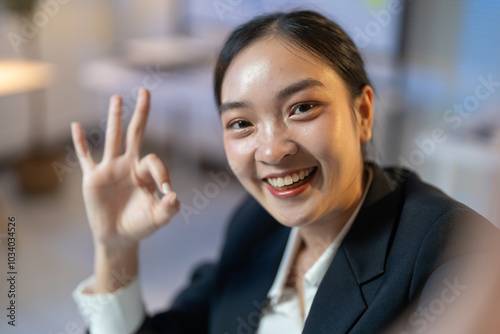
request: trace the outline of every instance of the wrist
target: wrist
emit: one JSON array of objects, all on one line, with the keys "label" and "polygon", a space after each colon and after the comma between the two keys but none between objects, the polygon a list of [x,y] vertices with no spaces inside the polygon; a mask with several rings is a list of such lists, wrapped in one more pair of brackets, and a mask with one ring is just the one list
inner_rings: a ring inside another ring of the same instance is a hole
[{"label": "wrist", "polygon": [[139,243],[138,241],[126,241],[120,242],[106,243],[94,240],[95,258],[105,259],[110,262],[121,262],[125,259],[138,253]]},{"label": "wrist", "polygon": [[134,280],[138,273],[138,243],[131,243],[133,244],[122,245],[118,247],[115,244],[112,248],[108,245],[98,244],[95,245],[95,275],[96,279],[94,287],[94,293],[110,293],[115,291],[122,287],[126,286]]}]

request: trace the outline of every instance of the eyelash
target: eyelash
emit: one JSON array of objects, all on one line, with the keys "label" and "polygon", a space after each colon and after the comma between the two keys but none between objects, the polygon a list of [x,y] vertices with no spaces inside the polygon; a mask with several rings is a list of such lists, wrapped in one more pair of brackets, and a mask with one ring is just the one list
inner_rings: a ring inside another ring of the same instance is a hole
[{"label": "eyelash", "polygon": [[[298,115],[307,113],[319,105],[316,103],[301,103],[299,104],[294,106],[291,110],[291,114],[293,115]],[[230,122],[226,127],[227,129],[231,130],[243,130],[248,127],[251,126],[251,123],[247,121],[243,120],[237,120]],[[294,112],[294,111],[303,106],[307,106],[311,107],[307,110],[303,112],[296,114]],[[233,126],[239,123],[246,123],[247,126],[238,128],[236,128]]]},{"label": "eyelash", "polygon": [[[227,129],[231,130],[240,130],[244,129],[250,125],[251,125],[251,123],[247,121],[243,120],[236,120],[231,122],[227,125]],[[246,123],[249,124],[245,127],[241,128],[234,128],[234,125],[240,123]]]},{"label": "eyelash", "polygon": [[[318,104],[314,103],[301,103],[299,104],[294,106],[291,110],[291,114],[293,115],[297,115],[304,114],[308,112],[318,106]],[[295,114],[295,110],[303,106],[307,106],[311,107],[307,110],[306,111]]]}]

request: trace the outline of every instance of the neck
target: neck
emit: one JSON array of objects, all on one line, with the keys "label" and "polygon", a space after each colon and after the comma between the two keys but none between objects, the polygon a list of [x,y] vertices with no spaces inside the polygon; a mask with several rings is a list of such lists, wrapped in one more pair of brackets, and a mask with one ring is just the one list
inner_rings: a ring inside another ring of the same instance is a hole
[{"label": "neck", "polygon": [[304,250],[312,256],[314,261],[315,262],[331,244],[340,233],[355,211],[363,197],[364,192],[367,185],[368,178],[365,171],[360,174],[363,176],[355,180],[351,189],[356,189],[352,198],[346,206],[341,210],[334,211],[317,221],[299,228],[299,233],[304,245]]}]

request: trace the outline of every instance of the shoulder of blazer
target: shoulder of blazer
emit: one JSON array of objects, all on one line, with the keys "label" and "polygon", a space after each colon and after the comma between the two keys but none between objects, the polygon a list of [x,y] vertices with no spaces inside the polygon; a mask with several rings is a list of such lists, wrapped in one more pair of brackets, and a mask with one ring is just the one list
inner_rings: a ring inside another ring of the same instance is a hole
[{"label": "shoulder of blazer", "polygon": [[387,169],[386,173],[395,175],[397,181],[401,186],[399,217],[393,233],[390,247],[395,256],[413,271],[411,276],[410,297],[418,293],[432,272],[438,267],[454,259],[476,253],[489,251],[489,247],[496,242],[485,242],[492,239],[500,240],[500,231],[485,218],[467,206],[450,197],[435,187],[422,181],[416,174],[404,169]]},{"label": "shoulder of blazer", "polygon": [[[438,189],[422,181],[415,173],[403,168],[381,168],[375,164],[371,164],[374,172],[373,180],[362,207],[343,243],[342,247],[359,284],[362,284],[385,273],[386,259],[390,251],[398,252],[402,256],[407,252],[409,257],[415,258],[416,253],[423,252],[429,253],[428,261],[429,269],[448,258],[455,256],[459,251],[463,253],[471,251],[457,241],[458,231],[463,230],[472,231],[480,231],[479,235],[484,235],[485,231],[497,230],[494,226],[473,210],[451,198]],[[458,246],[453,248],[452,244]]]},{"label": "shoulder of blazer", "polygon": [[400,224],[399,230],[405,228],[407,232],[422,241],[422,247],[428,246],[432,243],[439,247],[438,254],[442,262],[450,258],[460,256],[472,252],[482,251],[477,238],[482,238],[488,235],[498,236],[499,230],[489,221],[474,210],[450,197],[440,190],[433,186],[421,181],[419,177],[412,173],[405,180],[403,195],[404,202],[401,211]]}]

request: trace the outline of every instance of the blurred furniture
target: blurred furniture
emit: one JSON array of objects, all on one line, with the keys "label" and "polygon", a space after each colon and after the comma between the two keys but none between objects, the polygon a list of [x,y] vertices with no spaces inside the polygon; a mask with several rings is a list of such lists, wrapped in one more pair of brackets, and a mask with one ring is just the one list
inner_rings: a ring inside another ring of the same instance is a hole
[{"label": "blurred furniture", "polygon": [[173,36],[164,37],[133,39],[126,41],[125,46],[125,57],[128,63],[135,66],[160,66],[163,68],[176,68],[192,66],[196,66],[202,64],[206,64],[215,59],[218,49],[218,44],[211,40],[184,35],[171,35]]},{"label": "blurred furniture", "polygon": [[183,35],[174,35],[170,36],[136,39],[131,39],[125,42],[125,53],[119,57],[97,59],[87,63],[82,69],[80,79],[90,96],[88,100],[98,101],[96,107],[85,114],[89,125],[105,120],[108,100],[112,94],[120,94],[124,100],[124,124],[129,121],[133,110],[138,89],[141,85],[151,91],[151,110],[145,135],[145,139],[164,145],[185,156],[215,164],[225,164],[225,156],[222,144],[222,129],[212,91],[213,66],[219,46],[219,40]]},{"label": "blurred furniture", "polygon": [[17,167],[20,178],[22,189],[28,192],[35,192],[53,189],[59,184],[58,179],[52,168],[51,163],[58,159],[58,153],[47,151],[43,146],[44,116],[44,103],[43,96],[40,95],[50,82],[52,68],[50,64],[38,61],[17,59],[7,60],[0,60],[0,95],[8,95],[25,93],[29,93],[28,97],[30,104],[29,126],[30,146],[30,150],[27,155],[17,164]]}]

